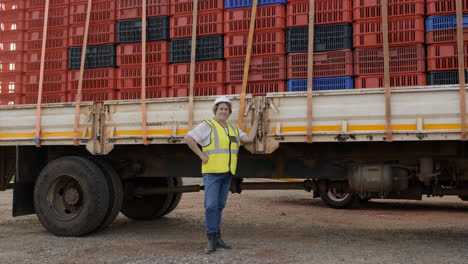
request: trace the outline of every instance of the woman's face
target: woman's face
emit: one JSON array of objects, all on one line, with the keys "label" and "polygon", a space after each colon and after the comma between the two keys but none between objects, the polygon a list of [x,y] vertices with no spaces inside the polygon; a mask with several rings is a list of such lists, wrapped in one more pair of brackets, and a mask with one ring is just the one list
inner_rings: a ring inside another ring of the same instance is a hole
[{"label": "woman's face", "polygon": [[230,109],[228,104],[226,103],[220,103],[215,113],[215,119],[219,121],[225,121],[229,118],[230,114]]}]

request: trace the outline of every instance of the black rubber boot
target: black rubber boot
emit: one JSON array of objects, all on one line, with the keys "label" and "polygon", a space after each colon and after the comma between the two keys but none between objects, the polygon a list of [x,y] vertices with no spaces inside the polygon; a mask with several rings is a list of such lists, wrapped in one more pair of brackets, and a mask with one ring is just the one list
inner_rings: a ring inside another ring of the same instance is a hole
[{"label": "black rubber boot", "polygon": [[216,234],[216,245],[218,248],[231,249],[232,249],[232,247],[224,242],[221,238],[221,234],[219,230]]},{"label": "black rubber boot", "polygon": [[215,251],[216,251],[217,233],[208,233],[207,235],[208,239],[208,243],[207,246],[204,251],[207,254],[209,254]]}]

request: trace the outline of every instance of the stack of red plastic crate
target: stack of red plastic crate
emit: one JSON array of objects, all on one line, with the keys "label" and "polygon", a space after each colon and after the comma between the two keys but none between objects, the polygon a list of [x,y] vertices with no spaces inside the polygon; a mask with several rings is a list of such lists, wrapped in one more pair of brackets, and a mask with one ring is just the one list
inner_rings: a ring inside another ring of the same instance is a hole
[{"label": "stack of red plastic crate", "polygon": [[[426,85],[425,64],[425,49],[423,45],[425,41],[424,35],[425,33],[424,24],[425,4],[425,0],[388,0],[388,22],[390,54],[390,82],[391,87],[414,86]],[[354,24],[353,33],[355,51],[354,54],[354,67],[356,88],[375,88],[384,86],[384,68],[383,43],[381,8],[381,0],[361,0],[359,1],[353,1]]]},{"label": "stack of red plastic crate", "polygon": [[[67,63],[68,33],[69,19],[68,15],[69,9],[69,0],[51,0],[50,5],[48,19],[47,37],[44,64],[44,73],[41,103],[50,103],[65,102],[67,94],[66,88],[67,76]],[[23,104],[33,104],[37,102],[39,86],[41,54],[44,20],[45,4],[45,0],[29,0],[25,1],[27,9],[25,13],[25,48],[23,64],[24,75],[23,82]]]},{"label": "stack of red plastic crate", "polygon": [[[195,65],[195,75],[194,96],[218,95],[225,94],[225,61],[221,59],[214,60],[205,58],[200,53],[197,57]],[[214,36],[224,34],[223,25],[223,14],[224,0],[198,0],[197,27],[197,52],[199,49],[199,37]],[[193,19],[193,0],[171,0],[170,35],[170,39],[176,44],[185,39],[191,43]],[[169,78],[170,96],[175,97],[188,96],[190,83],[190,63],[188,60],[176,61],[174,56],[173,63],[169,65]],[[190,45],[185,50],[189,52]]]},{"label": "stack of red plastic crate", "polygon": [[[117,49],[117,100],[140,99],[142,86],[142,69],[141,65],[142,61],[142,44],[140,39],[137,43],[118,44]],[[149,41],[147,38],[146,49],[146,60],[145,83],[146,98],[159,98],[168,96],[168,73],[169,51],[169,43],[167,40],[157,41]],[[117,17],[118,21],[132,21],[141,20],[142,16],[142,0],[135,1],[119,0],[118,3]],[[146,16],[150,19],[156,17],[169,16],[170,0],[154,0],[152,1],[147,1]]]},{"label": "stack of red plastic crate", "polygon": [[[426,28],[427,56],[428,84],[432,85],[445,84],[459,84],[458,71],[457,33],[456,0],[427,0],[427,13]],[[463,26],[465,69],[468,69],[468,1],[463,0]]]},{"label": "stack of red plastic crate", "polygon": [[[247,88],[247,93],[258,94],[263,94],[271,92],[282,92],[286,91],[285,81],[287,77],[286,74],[286,51],[285,47],[286,11],[286,7],[280,4],[259,6],[257,10],[255,25]],[[241,92],[244,73],[244,67],[247,48],[247,43],[251,17],[251,7],[226,9],[224,12],[224,30],[226,34],[224,42],[226,62],[226,85],[228,94],[238,94]]]},{"label": "stack of red plastic crate", "polygon": [[25,12],[24,7],[25,2],[14,0],[2,0],[0,3],[0,105],[16,104],[21,103],[22,64],[24,45],[23,37],[24,33],[24,16]]},{"label": "stack of red plastic crate", "polygon": [[[87,42],[88,48],[98,45],[115,43],[116,35],[115,25],[116,23],[116,2],[113,0],[93,0],[91,9],[90,22]],[[93,101],[116,100],[116,69],[112,67],[98,68],[89,69],[85,68],[83,77],[82,90],[82,101]],[[69,11],[69,38],[68,36],[69,47],[82,47],[88,4],[88,0],[70,0]],[[68,71],[68,101],[75,101],[78,88],[80,73],[80,69],[74,69]],[[70,64],[68,68],[72,69]]]},{"label": "stack of red plastic crate", "polygon": [[[315,46],[313,71],[313,78],[342,77],[346,76],[351,79],[353,74],[353,53],[350,47],[346,49],[335,50],[321,51],[322,47],[319,48]],[[315,12],[314,23],[316,31],[315,38],[323,37],[323,34],[317,34],[317,29],[325,25],[347,26],[352,23],[352,0],[315,0]],[[307,27],[309,24],[309,0],[289,0],[287,7],[287,27],[291,29],[298,27]],[[308,64],[308,54],[303,52],[296,53],[288,50],[287,61],[287,77],[290,85],[292,80],[302,79],[302,83],[306,83]],[[318,90],[321,83],[328,79],[314,79],[314,89]],[[352,88],[352,87],[328,85],[325,89]],[[287,88],[291,91],[302,88],[308,88],[305,86],[300,88],[290,86]],[[316,39],[314,42],[320,41]]]}]

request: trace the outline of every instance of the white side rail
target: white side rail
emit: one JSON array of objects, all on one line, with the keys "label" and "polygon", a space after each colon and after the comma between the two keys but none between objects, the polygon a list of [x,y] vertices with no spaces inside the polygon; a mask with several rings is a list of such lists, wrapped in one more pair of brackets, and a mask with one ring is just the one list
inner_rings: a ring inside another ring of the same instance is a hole
[{"label": "white side rail", "polygon": [[[11,106],[4,106],[0,107],[0,145],[36,145],[35,140],[36,105],[13,105]],[[40,136],[41,145],[73,145],[73,128],[75,108],[73,104],[68,103],[66,104],[45,104],[42,106],[41,119],[42,126]],[[84,145],[93,138],[94,132],[94,103],[83,103],[79,113],[80,125],[78,131],[78,137],[80,145]]]},{"label": "white side rail", "polygon": [[[312,127],[315,142],[360,141],[386,141],[386,130],[385,99],[384,89],[361,89],[359,90],[349,90],[314,92],[313,121]],[[394,141],[445,140],[461,140],[459,93],[458,85],[451,86],[438,86],[407,88],[392,88],[392,132]],[[269,94],[266,98],[270,105],[266,133],[268,137],[281,142],[306,142],[307,98],[306,93],[295,93]]]}]

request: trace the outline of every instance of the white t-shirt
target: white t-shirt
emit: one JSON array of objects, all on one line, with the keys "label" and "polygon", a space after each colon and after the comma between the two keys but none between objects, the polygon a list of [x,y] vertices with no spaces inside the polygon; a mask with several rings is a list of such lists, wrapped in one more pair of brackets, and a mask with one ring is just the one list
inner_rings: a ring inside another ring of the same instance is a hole
[{"label": "white t-shirt", "polygon": [[[211,126],[205,122],[202,122],[192,130],[188,132],[188,136],[189,135],[199,144],[203,147],[209,145],[210,143],[211,130]],[[243,136],[247,134],[235,125],[234,126],[238,129],[239,133],[239,139]],[[228,128],[225,128],[227,132],[228,134]]]}]

